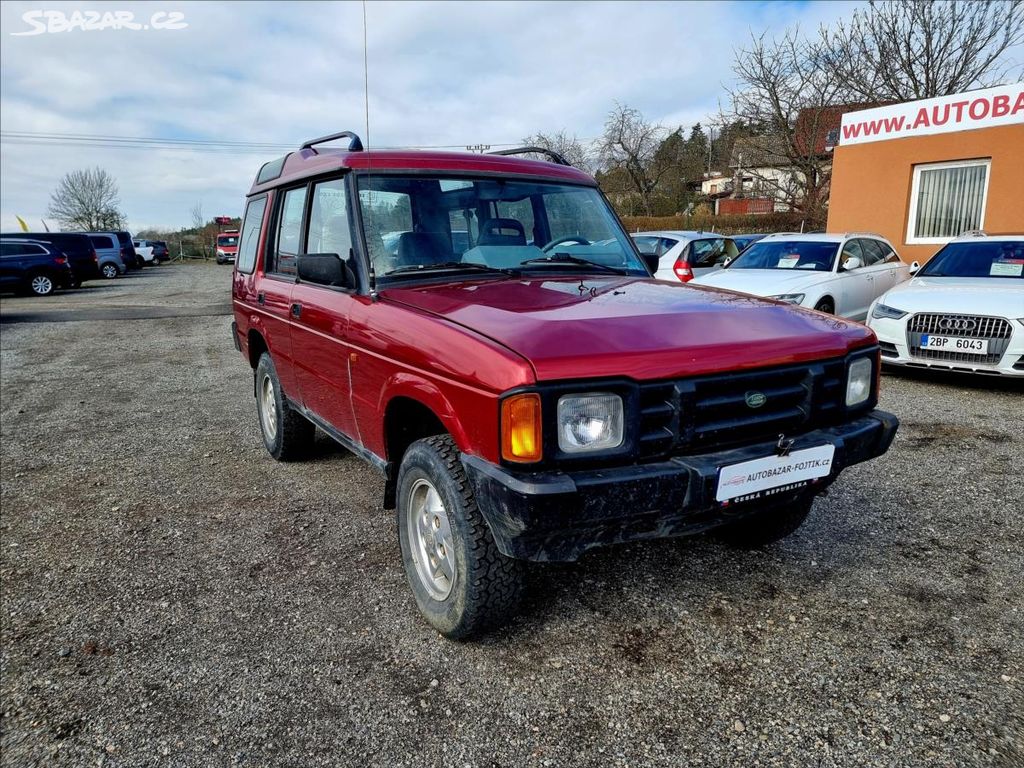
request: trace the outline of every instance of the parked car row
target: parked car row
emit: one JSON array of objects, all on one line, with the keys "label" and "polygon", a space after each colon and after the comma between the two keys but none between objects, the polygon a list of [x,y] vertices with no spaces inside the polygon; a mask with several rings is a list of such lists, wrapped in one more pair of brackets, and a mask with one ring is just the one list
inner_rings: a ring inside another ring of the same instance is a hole
[{"label": "parked car row", "polygon": [[878,335],[883,365],[946,369],[1024,377],[1024,235],[989,236],[974,232],[945,245],[924,267],[903,262],[890,242],[874,233],[812,234],[783,233],[726,237],[704,232],[639,232],[632,236],[640,252],[657,258],[656,277],[764,297],[866,323]]},{"label": "parked car row", "polygon": [[[0,255],[3,290],[46,296],[59,288],[76,288],[88,280],[116,278],[130,270],[139,269],[145,264],[155,264],[170,258],[166,244],[159,241],[134,241],[128,231],[79,233],[59,232],[14,232],[1,234],[2,246]],[[144,257],[135,247],[135,242],[146,243],[147,252]]]}]

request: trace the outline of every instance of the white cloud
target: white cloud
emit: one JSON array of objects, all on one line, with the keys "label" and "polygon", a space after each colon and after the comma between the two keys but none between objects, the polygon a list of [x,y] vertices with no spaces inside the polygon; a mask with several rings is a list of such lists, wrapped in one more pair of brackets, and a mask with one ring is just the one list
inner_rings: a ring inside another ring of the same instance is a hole
[{"label": "white cloud", "polygon": [[[514,142],[538,131],[566,130],[583,138],[597,137],[613,100],[627,103],[662,123],[688,126],[716,110],[723,80],[729,79],[732,48],[754,31],[779,30],[797,21],[810,26],[849,13],[849,3],[367,3],[372,141],[378,145],[455,145]],[[145,4],[46,4],[69,15],[76,9],[130,11],[141,21],[160,11],[182,10],[189,28],[175,31],[78,31],[32,36],[10,35],[27,28],[21,14],[42,7],[35,3],[4,3],[0,12],[0,123],[4,131],[38,131],[125,136],[167,136],[298,145],[303,139],[346,128],[364,133],[362,6],[357,3],[187,3],[171,1]],[[186,225],[193,202],[201,200],[207,214],[237,214],[257,168],[274,153],[229,154],[3,143],[0,147],[0,227],[10,229],[17,213],[36,225],[59,178],[69,170],[100,164],[117,178],[131,227]]]}]

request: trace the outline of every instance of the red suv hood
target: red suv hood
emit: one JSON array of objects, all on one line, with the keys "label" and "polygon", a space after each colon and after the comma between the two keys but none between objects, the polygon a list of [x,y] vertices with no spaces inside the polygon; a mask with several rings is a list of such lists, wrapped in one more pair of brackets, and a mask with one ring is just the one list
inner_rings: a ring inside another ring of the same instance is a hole
[{"label": "red suv hood", "polygon": [[383,299],[400,302],[436,315],[492,338],[531,361],[539,380],[621,376],[637,379],[661,379],[835,357],[875,340],[872,331],[861,325],[823,314],[728,291],[637,278],[533,278],[384,289],[381,293]]}]

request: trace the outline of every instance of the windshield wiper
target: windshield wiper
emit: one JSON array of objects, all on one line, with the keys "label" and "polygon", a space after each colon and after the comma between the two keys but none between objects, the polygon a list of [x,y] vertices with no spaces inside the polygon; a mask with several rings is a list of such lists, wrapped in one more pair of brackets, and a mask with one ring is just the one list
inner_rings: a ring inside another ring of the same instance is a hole
[{"label": "windshield wiper", "polygon": [[384,273],[385,277],[397,274],[416,272],[424,272],[451,270],[462,270],[498,273],[514,276],[518,274],[517,270],[494,267],[478,263],[449,261],[432,264],[421,265],[417,264],[402,266]]},{"label": "windshield wiper", "polygon": [[547,263],[564,264],[568,263],[591,267],[596,267],[605,271],[620,275],[628,275],[627,270],[603,264],[570,254],[562,252],[557,252],[547,256],[531,258],[521,262],[521,266],[536,263]]}]

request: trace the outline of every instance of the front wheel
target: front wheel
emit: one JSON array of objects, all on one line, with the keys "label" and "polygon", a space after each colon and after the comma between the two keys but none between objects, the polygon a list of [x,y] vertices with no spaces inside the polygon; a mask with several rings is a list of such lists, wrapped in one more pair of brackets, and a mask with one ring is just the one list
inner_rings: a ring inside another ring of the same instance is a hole
[{"label": "front wheel", "polygon": [[524,563],[501,554],[477,505],[468,479],[460,461],[458,449],[450,436],[443,435],[422,439],[413,443],[403,457],[398,479],[397,525],[404,568],[418,607],[429,623],[441,634],[452,639],[466,638],[507,620],[515,611],[522,596],[525,573]]},{"label": "front wheel", "polygon": [[833,300],[825,298],[821,300],[815,305],[814,309],[827,314],[835,314],[835,306]]},{"label": "front wheel", "polygon": [[814,496],[802,496],[794,500],[765,504],[757,511],[748,516],[719,528],[713,532],[716,537],[728,544],[743,549],[757,549],[785,538],[796,531],[808,516],[814,500]]}]

